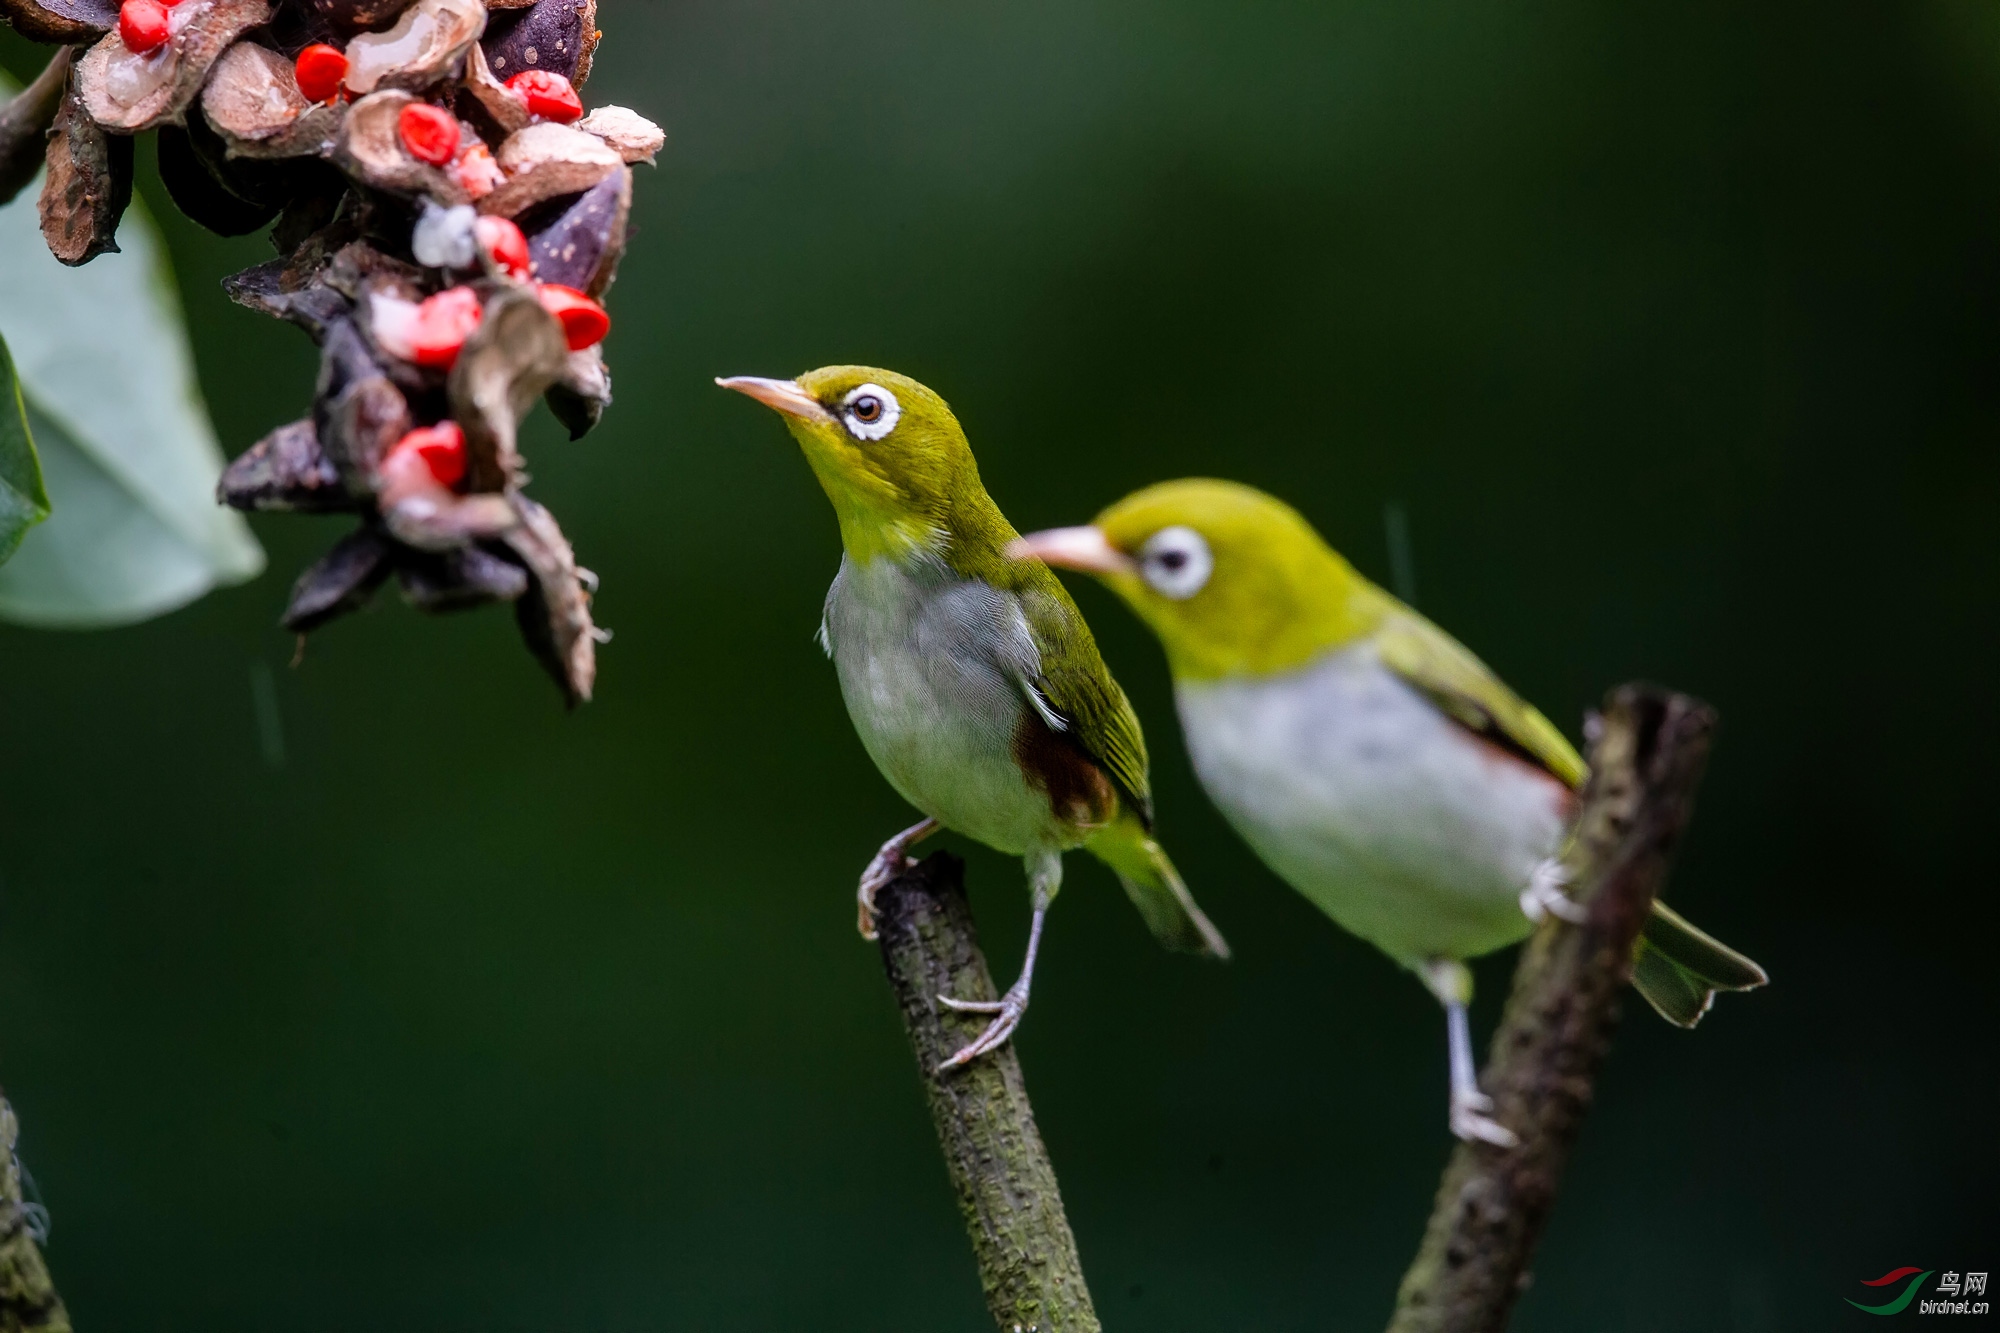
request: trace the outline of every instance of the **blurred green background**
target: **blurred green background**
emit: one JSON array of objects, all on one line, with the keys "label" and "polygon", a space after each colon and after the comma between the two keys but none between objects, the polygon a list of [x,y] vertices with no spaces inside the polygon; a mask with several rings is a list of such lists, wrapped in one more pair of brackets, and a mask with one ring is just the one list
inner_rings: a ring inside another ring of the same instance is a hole
[{"label": "blurred green background", "polygon": [[[48,1259],[85,1330],[979,1330],[987,1317],[877,958],[853,933],[853,879],[879,841],[912,817],[867,763],[811,634],[838,552],[831,512],[777,421],[709,380],[869,361],[927,380],[960,411],[997,499],[1021,528],[1078,521],[1138,484],[1194,472],[1244,478],[1295,501],[1366,570],[1386,579],[1385,505],[1409,513],[1421,604],[1568,728],[1614,682],[1649,676],[1714,700],[1726,724],[1672,900],[1775,975],[1688,1036],[1631,1004],[1517,1329],[1809,1331],[1869,1323],[1841,1300],[1893,1265],[1988,1270],[2000,1257],[1991,813],[2000,527],[2000,19],[1976,0],[1890,5],[1237,3],[603,2],[604,46],[588,100],[634,105],[671,131],[613,304],[618,402],[599,435],[572,447],[543,416],[528,439],[539,494],[603,578],[600,701],[567,716],[498,611],[434,622],[385,604],[316,638],[299,670],[275,625],[291,576],[343,530],[340,521],[259,519],[273,572],[149,627],[87,636],[0,630],[0,1073],[56,1226]],[[1151,732],[1164,837],[1239,955],[1223,968],[1160,954],[1102,869],[1074,860],[1019,1045],[1101,1311],[1119,1330],[1365,1330],[1383,1322],[1447,1152],[1442,1022],[1423,990],[1272,879],[1207,808],[1185,765],[1157,647],[1097,588],[1077,593]],[[217,280],[268,252],[167,221],[205,386],[230,451],[304,411],[315,367],[306,338],[226,304]],[[970,875],[996,971],[1016,967],[1027,915],[1016,864],[978,851]],[[1512,955],[1482,965],[1481,1021],[1495,1017]],[[259,729],[260,680],[274,681],[282,752]],[[0,60],[29,75],[36,53],[8,35]]]}]

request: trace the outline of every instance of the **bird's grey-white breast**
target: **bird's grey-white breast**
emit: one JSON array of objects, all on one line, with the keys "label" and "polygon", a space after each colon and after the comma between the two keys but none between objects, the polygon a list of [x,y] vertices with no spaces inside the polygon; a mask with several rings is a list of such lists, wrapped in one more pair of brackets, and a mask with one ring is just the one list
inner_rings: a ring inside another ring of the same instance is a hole
[{"label": "bird's grey-white breast", "polygon": [[1020,852],[1045,840],[1050,817],[1047,798],[1027,785],[1013,751],[1024,709],[1034,707],[1054,727],[1063,723],[1034,686],[1041,669],[1040,653],[1017,597],[976,579],[963,579],[933,555],[911,560],[844,561],[827,600],[823,629],[857,733],[885,775],[911,803],[958,829],[1003,850]]},{"label": "bird's grey-white breast", "polygon": [[1177,699],[1195,768],[1211,798],[1274,869],[1346,928],[1406,962],[1434,955],[1466,956],[1505,944],[1526,932],[1517,897],[1534,869],[1560,843],[1567,792],[1560,782],[1472,736],[1382,663],[1373,645],[1364,643],[1326,653],[1300,669],[1271,676],[1178,684]]}]

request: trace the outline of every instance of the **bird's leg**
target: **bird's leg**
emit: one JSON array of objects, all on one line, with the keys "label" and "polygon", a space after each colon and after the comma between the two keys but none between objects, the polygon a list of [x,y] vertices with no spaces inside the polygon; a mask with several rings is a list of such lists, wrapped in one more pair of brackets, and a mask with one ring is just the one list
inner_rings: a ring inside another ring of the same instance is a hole
[{"label": "bird's leg", "polygon": [[1493,1102],[1478,1089],[1466,1008],[1471,997],[1472,981],[1469,970],[1457,960],[1434,959],[1421,968],[1422,978],[1446,1009],[1451,1093],[1449,1123],[1454,1136],[1468,1142],[1481,1141],[1509,1148],[1518,1146],[1518,1136],[1485,1114],[1493,1109]]},{"label": "bird's leg", "polygon": [[980,1036],[939,1065],[938,1072],[962,1066],[1002,1045],[1013,1035],[1028,1007],[1031,983],[1047,911],[1061,880],[1061,855],[1052,853],[1029,858],[1033,911],[1022,973],[999,1001],[966,1001],[940,994],[939,1002],[957,1012],[991,1014],[996,1016]]},{"label": "bird's leg", "polygon": [[883,845],[864,871],[857,892],[859,934],[866,940],[873,941],[878,938],[875,920],[874,900],[876,893],[914,863],[907,853],[910,847],[938,830],[940,826],[935,818],[927,818],[896,835]]},{"label": "bird's leg", "polygon": [[1520,895],[1520,908],[1531,921],[1539,923],[1545,915],[1552,915],[1569,924],[1580,924],[1588,918],[1586,909],[1568,897],[1564,890],[1571,882],[1570,874],[1559,858],[1551,857],[1539,862],[1532,872],[1527,886]]}]

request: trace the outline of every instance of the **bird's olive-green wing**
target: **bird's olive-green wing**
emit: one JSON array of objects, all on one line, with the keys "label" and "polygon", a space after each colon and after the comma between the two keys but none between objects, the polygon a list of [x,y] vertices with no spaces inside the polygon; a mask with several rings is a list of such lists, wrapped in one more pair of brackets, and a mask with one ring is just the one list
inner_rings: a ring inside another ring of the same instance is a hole
[{"label": "bird's olive-green wing", "polygon": [[1583,759],[1548,718],[1514,694],[1484,663],[1450,636],[1415,613],[1400,609],[1387,617],[1377,637],[1381,659],[1388,666],[1454,720],[1490,742],[1542,768],[1572,788],[1581,786],[1587,771]]},{"label": "bird's olive-green wing", "polygon": [[1041,655],[1042,673],[1034,683],[1052,709],[1067,723],[1069,736],[1107,771],[1149,828],[1153,817],[1148,757],[1140,723],[1123,690],[1112,677],[1081,614],[1058,581],[1044,570],[1043,579],[1026,579],[1015,589]]}]

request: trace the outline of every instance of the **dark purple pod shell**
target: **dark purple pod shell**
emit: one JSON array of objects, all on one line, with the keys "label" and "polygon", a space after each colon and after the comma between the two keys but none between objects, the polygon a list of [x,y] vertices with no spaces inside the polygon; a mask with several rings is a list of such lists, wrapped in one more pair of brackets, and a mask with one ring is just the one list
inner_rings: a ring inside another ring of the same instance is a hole
[{"label": "dark purple pod shell", "polygon": [[563,74],[579,90],[588,79],[598,37],[596,25],[596,0],[540,0],[530,7],[492,12],[482,42],[492,73],[503,82],[523,72],[538,69]]},{"label": "dark purple pod shell", "polygon": [[444,614],[519,599],[529,589],[529,574],[521,565],[475,545],[444,552],[401,551],[396,569],[406,600],[417,610],[430,614]]},{"label": "dark purple pod shell", "polygon": [[253,234],[274,221],[280,211],[278,206],[253,202],[236,193],[213,172],[193,143],[190,132],[174,125],[161,125],[157,139],[157,163],[162,183],[175,204],[188,218],[217,235],[231,237]]},{"label": "dark purple pod shell", "polygon": [[624,251],[632,194],[632,171],[623,167],[580,196],[552,222],[532,235],[530,243],[532,274],[537,281],[568,286],[600,300],[613,282]]},{"label": "dark purple pod shell", "polygon": [[89,43],[118,24],[120,6],[117,0],[0,0],[0,16],[24,36],[36,41],[54,43]]},{"label": "dark purple pod shell", "polygon": [[343,485],[337,470],[321,449],[312,420],[302,420],[282,426],[252,447],[225,470],[218,486],[218,499],[225,504],[243,511],[283,511],[315,513],[353,511],[359,504]]},{"label": "dark purple pod shell", "polygon": [[351,317],[352,305],[347,298],[331,288],[316,282],[296,291],[286,290],[287,260],[277,259],[256,266],[225,278],[222,284],[225,293],[232,301],[249,309],[294,323],[305,329],[316,342],[323,342],[333,322]]},{"label": "dark purple pod shell", "polygon": [[394,548],[388,538],[373,526],[365,526],[339,541],[332,550],[299,578],[280,624],[288,631],[304,634],[363,607],[391,572]]},{"label": "dark purple pod shell", "polygon": [[413,428],[414,422],[407,399],[376,362],[368,344],[351,319],[341,318],[327,325],[319,383],[314,405],[314,423],[320,445],[351,494],[372,497],[375,477],[383,454]]},{"label": "dark purple pod shell", "polygon": [[388,26],[413,4],[415,0],[311,0],[311,9],[322,22],[335,29],[349,33]]}]

